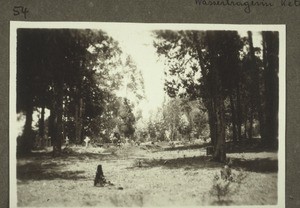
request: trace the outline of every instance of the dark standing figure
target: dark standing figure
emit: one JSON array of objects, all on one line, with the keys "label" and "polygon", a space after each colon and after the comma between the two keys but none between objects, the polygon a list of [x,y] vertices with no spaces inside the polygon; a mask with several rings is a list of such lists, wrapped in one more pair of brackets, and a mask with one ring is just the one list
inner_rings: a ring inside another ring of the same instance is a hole
[{"label": "dark standing figure", "polygon": [[94,181],[94,186],[101,187],[105,186],[106,185],[113,186],[114,184],[109,181],[106,180],[104,174],[103,175],[102,165],[98,165],[96,175]]},{"label": "dark standing figure", "polygon": [[96,175],[94,181],[94,186],[102,186],[100,187],[104,186],[104,185],[106,182],[103,172],[102,167],[102,165],[98,165]]}]

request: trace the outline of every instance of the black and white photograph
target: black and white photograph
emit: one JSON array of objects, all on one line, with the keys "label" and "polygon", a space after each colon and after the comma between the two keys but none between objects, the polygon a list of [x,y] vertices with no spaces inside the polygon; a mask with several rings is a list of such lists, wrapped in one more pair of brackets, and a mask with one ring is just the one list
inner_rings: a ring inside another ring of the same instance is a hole
[{"label": "black and white photograph", "polygon": [[235,206],[283,207],[285,202],[285,79],[286,42],[284,25],[185,24],[147,23],[56,22],[27,22],[11,21],[10,26],[10,95],[9,145],[10,163],[10,195],[11,207],[203,207]]}]

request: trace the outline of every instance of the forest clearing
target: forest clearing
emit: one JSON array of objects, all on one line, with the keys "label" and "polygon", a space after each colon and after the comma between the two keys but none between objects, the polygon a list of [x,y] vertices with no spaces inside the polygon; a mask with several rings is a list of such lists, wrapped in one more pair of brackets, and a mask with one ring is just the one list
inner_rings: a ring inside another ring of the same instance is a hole
[{"label": "forest clearing", "polygon": [[[105,148],[93,147],[72,147],[73,152],[64,154],[61,158],[52,158],[51,154],[44,152],[36,153],[36,156],[19,159],[17,164],[18,206],[42,207],[55,206],[127,206],[192,206],[215,205],[271,205],[277,204],[277,172],[278,164],[276,152],[265,151],[257,152],[253,150],[243,153],[228,153],[228,157],[232,159],[232,174],[244,177],[239,184],[232,182],[229,186],[230,191],[218,200],[217,194],[212,192],[214,176],[219,175],[223,165],[212,161],[210,156],[206,156],[206,149],[195,145],[181,149],[175,147],[171,148],[166,144],[156,144],[158,145],[114,147]],[[102,164],[105,177],[114,184],[113,186],[95,187],[93,185],[97,164]],[[140,167],[137,161],[141,161]]]},{"label": "forest clearing", "polygon": [[230,30],[225,26],[211,30],[194,26],[187,27],[172,25],[173,29],[166,29],[168,25],[156,25],[130,24],[125,27],[121,24],[97,24],[92,28],[36,28],[29,24],[13,31],[17,47],[11,52],[16,54],[15,70],[16,83],[12,84],[16,96],[11,109],[10,136],[12,151],[11,158],[17,157],[16,164],[11,160],[11,167],[17,166],[17,191],[17,206],[43,207],[80,206],[140,206],[267,205],[281,206],[283,202],[278,193],[284,186],[282,182],[285,138],[284,133],[285,108],[282,95],[285,80],[278,77],[282,69],[280,56],[283,51],[280,28],[250,27],[234,27]]}]

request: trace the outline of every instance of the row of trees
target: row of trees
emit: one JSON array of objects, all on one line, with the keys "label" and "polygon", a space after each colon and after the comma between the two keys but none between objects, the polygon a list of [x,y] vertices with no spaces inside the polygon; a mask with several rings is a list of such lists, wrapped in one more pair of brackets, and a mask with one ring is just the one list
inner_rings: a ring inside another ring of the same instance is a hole
[{"label": "row of trees", "polygon": [[[17,57],[17,112],[26,114],[26,120],[23,134],[18,143],[19,151],[27,152],[32,149],[35,135],[32,129],[33,123],[33,112],[39,110],[41,115],[38,124],[38,133],[40,138],[51,137],[55,155],[60,153],[63,138],[67,136],[75,143],[81,143],[85,135],[107,140],[112,133],[116,131],[124,137],[133,138],[137,136],[141,138],[146,136],[162,140],[168,138],[175,141],[177,133],[187,138],[196,137],[203,133],[208,123],[211,140],[215,148],[214,157],[221,162],[226,160],[225,141],[230,139],[234,142],[259,136],[267,146],[275,146],[277,141],[278,121],[278,60],[279,38],[277,32],[261,32],[262,45],[254,48],[253,41],[253,34],[249,31],[244,38],[236,31],[155,31],[155,40],[154,44],[158,53],[166,62],[167,69],[165,73],[165,90],[170,97],[148,123],[136,126],[137,121],[142,118],[142,111],[135,108],[145,95],[142,75],[130,57],[125,58],[117,43],[103,31],[96,30],[44,29],[19,29],[17,35],[18,40]],[[50,116],[46,119],[46,111],[50,111]]]},{"label": "row of trees", "polygon": [[228,126],[231,130],[230,139],[236,142],[245,138],[253,138],[254,127],[257,123],[259,127],[258,134],[267,146],[274,146],[277,142],[278,120],[278,59],[279,41],[278,32],[261,32],[262,42],[262,47],[253,47],[253,36],[251,31],[248,32],[246,37],[241,37],[237,31],[155,31],[156,40],[154,43],[158,53],[166,62],[167,68],[166,73],[165,90],[170,97],[179,97],[192,100],[201,99],[207,111],[211,140],[215,150],[213,155],[216,160],[223,162],[226,160],[225,139],[229,136],[225,131]]},{"label": "row of trees", "polygon": [[[18,142],[18,152],[29,152],[33,147],[35,135],[32,129],[33,123],[33,112],[38,109],[41,113],[38,125],[38,133],[40,138],[50,137],[53,145],[53,151],[55,155],[60,153],[63,139],[68,136],[73,143],[81,143],[85,136],[96,136],[106,138],[118,126],[125,135],[132,134],[132,126],[135,121],[132,112],[130,101],[117,96],[117,92],[124,84],[124,73],[132,78],[125,84],[139,97],[143,96],[143,80],[130,57],[123,61],[122,52],[117,42],[110,37],[105,32],[98,30],[42,29],[18,29],[17,34],[17,112],[26,114],[26,119],[23,134]],[[45,113],[48,109],[51,115],[47,119]],[[128,117],[132,118],[130,122],[125,121]],[[141,89],[137,94],[137,85]]]}]

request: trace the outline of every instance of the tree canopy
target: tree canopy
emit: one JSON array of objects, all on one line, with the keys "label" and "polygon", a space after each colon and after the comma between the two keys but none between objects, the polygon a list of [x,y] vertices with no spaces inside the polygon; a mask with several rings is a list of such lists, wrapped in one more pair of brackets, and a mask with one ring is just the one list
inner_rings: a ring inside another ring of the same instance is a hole
[{"label": "tree canopy", "polygon": [[[165,59],[166,68],[165,90],[170,97],[176,97],[187,98],[193,100],[201,98],[208,113],[211,140],[215,150],[214,155],[215,159],[222,162],[226,160],[226,152],[225,143],[229,136],[235,141],[242,140],[242,128],[244,131],[244,138],[248,137],[253,138],[253,128],[254,122],[260,123],[260,133],[264,141],[268,139],[271,146],[278,139],[273,135],[271,140],[265,135],[271,128],[276,130],[276,123],[271,127],[265,128],[266,123],[265,118],[270,113],[268,103],[268,98],[277,103],[279,98],[273,95],[271,99],[265,92],[270,87],[265,84],[272,76],[278,78],[277,72],[269,75],[265,73],[267,69],[266,65],[262,66],[263,62],[271,61],[267,56],[259,57],[260,48],[253,48],[252,32],[248,31],[248,37],[241,38],[237,31],[178,31],[163,30],[154,32],[156,39],[153,45],[157,48],[157,53]],[[273,54],[276,58],[272,59],[273,64],[272,68],[278,69],[278,51],[273,52]],[[263,38],[267,33],[274,42],[278,41],[278,36],[272,32],[263,32]],[[272,87],[278,86],[278,82],[272,81]],[[274,117],[279,112],[273,109],[272,114]],[[278,44],[273,44],[274,48],[268,50],[278,49]],[[267,45],[267,41],[265,37],[262,42]],[[231,129],[232,133],[228,133],[227,128]]]},{"label": "tree canopy", "polygon": [[[30,151],[33,146],[32,115],[35,108],[42,108],[42,114],[45,113],[45,108],[50,110],[49,125],[49,135],[51,138],[55,152],[59,153],[61,149],[61,143],[64,137],[68,136],[73,142],[82,143],[84,136],[103,135],[107,129],[111,129],[114,127],[110,126],[118,115],[120,105],[116,93],[120,86],[122,81],[122,61],[120,56],[122,52],[117,42],[110,37],[104,32],[100,30],[40,29],[18,29],[17,72],[17,111],[26,113],[26,122],[22,138],[18,144],[22,151]],[[45,116],[41,115],[41,132],[44,127],[45,123]]]}]

